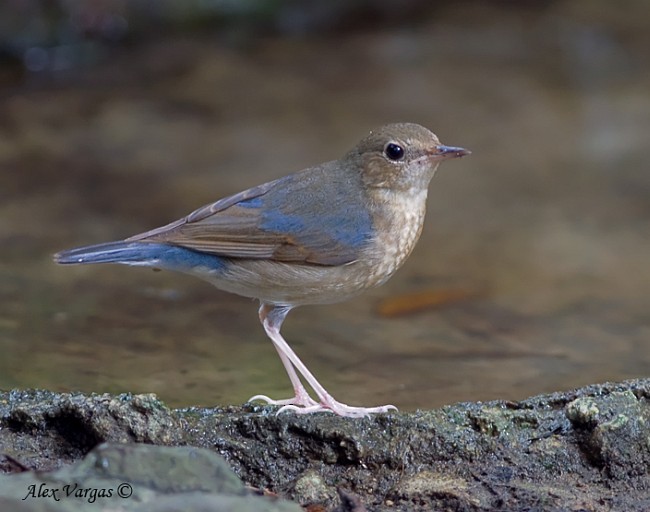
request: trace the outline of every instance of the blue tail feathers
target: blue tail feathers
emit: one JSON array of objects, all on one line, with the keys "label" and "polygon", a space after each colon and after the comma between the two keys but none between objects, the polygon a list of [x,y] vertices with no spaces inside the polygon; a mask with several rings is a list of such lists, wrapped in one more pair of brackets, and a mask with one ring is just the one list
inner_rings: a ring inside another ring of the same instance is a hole
[{"label": "blue tail feathers", "polygon": [[61,264],[87,264],[114,263],[141,266],[148,266],[182,271],[197,267],[206,267],[213,270],[218,270],[224,267],[226,261],[221,257],[173,245],[142,242],[117,241],[88,246],[62,251],[54,255],[54,262]]},{"label": "blue tail feathers", "polygon": [[156,259],[160,254],[160,244],[152,245],[139,243],[118,241],[120,242],[111,242],[77,248],[60,252],[54,255],[55,262],[62,264],[81,264],[104,263],[143,263],[147,261]]}]

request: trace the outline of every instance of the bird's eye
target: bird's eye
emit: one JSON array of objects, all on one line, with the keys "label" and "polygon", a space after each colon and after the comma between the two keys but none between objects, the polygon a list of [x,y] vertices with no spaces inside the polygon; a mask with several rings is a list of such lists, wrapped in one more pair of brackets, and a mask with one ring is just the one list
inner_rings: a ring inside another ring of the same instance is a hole
[{"label": "bird's eye", "polygon": [[384,152],[387,158],[393,161],[398,161],[404,158],[404,151],[403,147],[398,144],[394,143],[388,143],[385,147]]}]

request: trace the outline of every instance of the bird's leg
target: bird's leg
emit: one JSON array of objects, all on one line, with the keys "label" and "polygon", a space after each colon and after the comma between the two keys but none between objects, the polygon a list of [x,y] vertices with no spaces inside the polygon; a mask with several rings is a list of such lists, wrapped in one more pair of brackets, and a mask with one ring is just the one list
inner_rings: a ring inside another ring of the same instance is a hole
[{"label": "bird's leg", "polygon": [[[295,397],[290,399],[274,400],[265,395],[255,395],[247,401],[261,400],[273,405],[280,405],[284,406],[289,405],[307,407],[319,404],[310,397],[307,391],[300,380],[291,362],[274,342],[274,345],[293,386]],[[259,312],[259,318],[268,335],[268,330],[273,325],[277,325],[277,330],[279,335],[279,328],[291,308],[289,307],[275,307],[262,303]],[[272,319],[268,319],[270,314],[274,315]]]},{"label": "bird's leg", "polygon": [[[260,318],[267,334],[272,341],[278,352],[290,378],[296,392],[296,399],[285,401],[273,401],[269,403],[279,403],[283,405],[278,412],[289,410],[302,414],[324,411],[332,412],[341,416],[354,417],[362,417],[374,413],[384,413],[397,408],[393,405],[389,405],[369,408],[359,407],[352,407],[337,401],[329,394],[302,362],[280,334],[280,328],[290,308],[285,306],[274,306],[263,304],[260,310]],[[302,375],[318,396],[319,402],[317,403],[311,399],[302,385],[296,371]],[[308,397],[308,403],[305,403],[304,397]]]}]

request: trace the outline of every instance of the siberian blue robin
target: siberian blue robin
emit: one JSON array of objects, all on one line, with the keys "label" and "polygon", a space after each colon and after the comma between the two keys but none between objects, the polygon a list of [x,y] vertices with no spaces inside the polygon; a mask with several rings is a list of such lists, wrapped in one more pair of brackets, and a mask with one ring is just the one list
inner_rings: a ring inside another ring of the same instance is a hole
[{"label": "siberian blue robin", "polygon": [[[295,397],[283,400],[274,400],[261,394],[250,398],[283,406],[277,411],[292,410],[298,413],[330,411],[342,416],[358,417],[396,409],[391,405],[367,408],[349,406],[335,400],[316,379],[281,336],[280,329],[288,312],[296,306],[344,301],[369,288],[381,285],[402,265],[413,249],[421,233],[425,214],[428,185],[441,161],[470,154],[466,149],[442,145],[433,133],[418,124],[389,124],[373,131],[341,159],[318,165],[247,190],[207,205],[168,225],[122,240],[63,251],[55,255],[55,261],[63,264],[116,263],[172,270],[195,275],[228,292],[260,299],[259,317],[268,336],[272,341],[293,385]],[[313,399],[302,384],[300,374],[317,395]]]}]

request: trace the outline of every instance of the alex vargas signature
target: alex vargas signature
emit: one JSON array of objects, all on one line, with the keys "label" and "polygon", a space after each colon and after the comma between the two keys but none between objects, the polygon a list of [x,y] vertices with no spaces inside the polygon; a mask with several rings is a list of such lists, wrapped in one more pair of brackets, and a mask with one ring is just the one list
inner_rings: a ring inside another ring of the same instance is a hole
[{"label": "alex vargas signature", "polygon": [[124,498],[130,497],[132,493],[132,488],[130,484],[126,483],[119,484],[116,489],[112,488],[103,488],[81,487],[78,483],[66,484],[59,488],[49,486],[43,482],[40,485],[33,484],[29,485],[27,493],[22,499],[23,500],[30,498],[49,498],[59,502],[63,498],[81,498],[86,499],[89,503],[93,503],[99,498],[110,498],[114,496],[118,496]]}]

